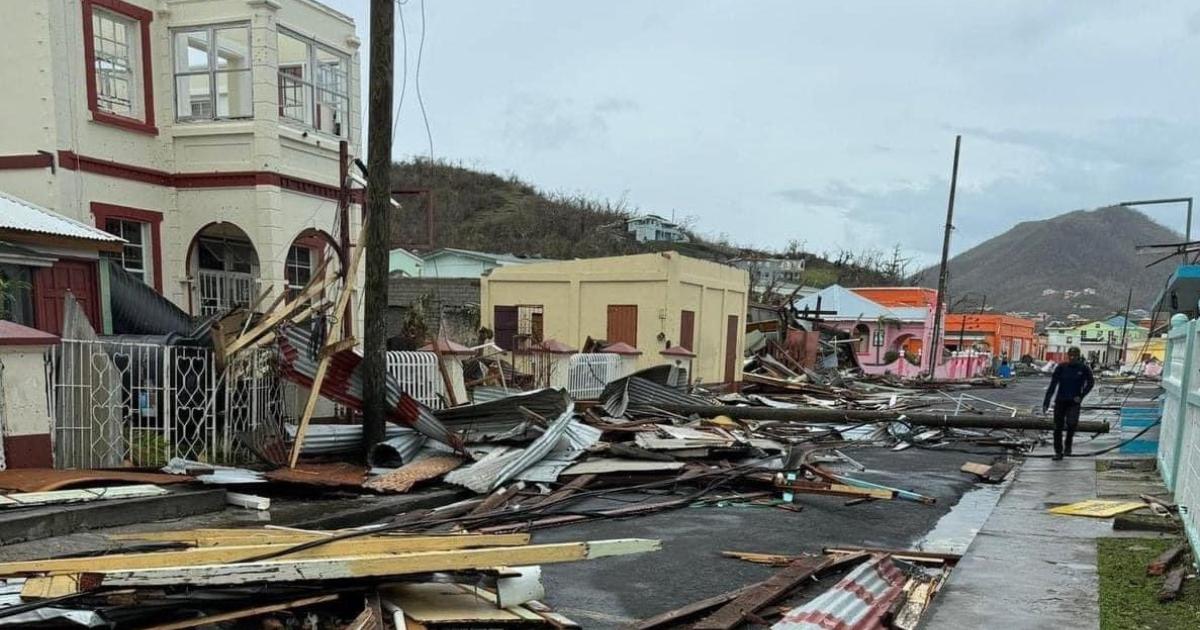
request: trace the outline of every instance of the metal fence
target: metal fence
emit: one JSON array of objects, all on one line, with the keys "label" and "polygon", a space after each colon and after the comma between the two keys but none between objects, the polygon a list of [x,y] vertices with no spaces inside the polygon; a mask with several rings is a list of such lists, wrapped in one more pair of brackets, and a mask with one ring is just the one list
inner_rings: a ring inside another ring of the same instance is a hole
[{"label": "metal fence", "polygon": [[274,433],[282,432],[283,407],[272,348],[245,352],[220,371],[210,348],[103,340],[66,340],[47,351],[47,366],[53,419],[54,461],[58,468],[119,466],[128,461],[137,466],[160,466],[175,457],[218,463],[236,463],[246,460],[250,452],[235,445],[237,435],[267,427]]},{"label": "metal fence", "polygon": [[1166,485],[1172,491],[1193,550],[1200,553],[1200,358],[1197,354],[1200,331],[1198,320],[1188,321],[1177,315],[1167,336],[1166,359],[1161,381],[1165,392],[1157,455],[1159,469]]},{"label": "metal fence", "polygon": [[432,352],[404,351],[388,351],[387,356],[387,370],[394,377],[404,390],[420,402],[431,408],[438,409],[446,407],[447,393],[444,379],[438,366],[438,355]]}]

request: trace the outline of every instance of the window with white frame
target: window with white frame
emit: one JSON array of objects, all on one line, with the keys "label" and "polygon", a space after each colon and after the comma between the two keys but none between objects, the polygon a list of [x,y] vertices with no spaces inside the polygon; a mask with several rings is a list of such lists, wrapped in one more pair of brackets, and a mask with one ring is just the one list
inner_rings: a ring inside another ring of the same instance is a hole
[{"label": "window with white frame", "polygon": [[250,65],[250,38],[248,24],[234,25],[216,25],[173,31],[176,117],[179,121],[247,118],[253,116],[252,95],[252,81]]},{"label": "window with white frame", "polygon": [[139,118],[142,114],[140,106],[142,89],[140,82],[140,27],[137,21],[110,11],[97,8],[91,12],[92,24],[94,67],[96,90],[96,106],[100,111],[131,118]]},{"label": "window with white frame", "polygon": [[111,259],[118,263],[122,268],[147,284],[152,284],[153,279],[149,251],[150,241],[148,224],[142,222],[117,218],[108,218],[105,222],[105,231],[120,237],[126,241],[119,252],[110,252],[105,254]]},{"label": "window with white frame", "polygon": [[349,114],[349,56],[283,29],[278,30],[279,114],[281,118],[337,136],[347,137]]},{"label": "window with white frame", "polygon": [[297,245],[292,245],[288,252],[285,268],[285,278],[290,290],[300,290],[310,282],[313,271],[313,260],[312,249]]}]

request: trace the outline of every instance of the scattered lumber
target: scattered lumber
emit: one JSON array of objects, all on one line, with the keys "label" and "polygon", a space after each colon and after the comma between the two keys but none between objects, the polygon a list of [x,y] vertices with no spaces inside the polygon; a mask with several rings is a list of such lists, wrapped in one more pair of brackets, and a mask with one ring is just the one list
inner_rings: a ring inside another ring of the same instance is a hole
[{"label": "scattered lumber", "polygon": [[146,630],[181,630],[259,616],[267,613],[299,609],[336,600],[340,596],[336,595],[321,595],[301,598],[273,604],[256,606],[218,614],[208,615],[190,620],[154,625]]},{"label": "scattered lumber", "polygon": [[932,552],[917,550],[894,549],[858,546],[839,546],[826,548],[822,551],[828,554],[845,554],[864,553],[890,555],[894,558],[910,562],[935,564],[954,563],[961,559],[961,554],[941,552]]},{"label": "scattered lumber", "polygon": [[702,599],[679,608],[664,612],[640,621],[630,626],[630,630],[654,630],[658,628],[669,628],[723,605],[754,589],[758,588],[763,583],[755,583],[718,595]]},{"label": "scattered lumber", "polygon": [[569,562],[656,551],[662,547],[659,541],[648,539],[611,539],[584,542],[455,550],[442,550],[397,554],[378,554],[306,559],[276,559],[254,562],[183,565],[159,568],[95,570],[66,575],[75,579],[76,588],[116,587],[139,588],[189,584],[195,586],[229,586],[268,582],[295,582],[396,576],[401,575],[486,568],[505,565],[516,566]]}]

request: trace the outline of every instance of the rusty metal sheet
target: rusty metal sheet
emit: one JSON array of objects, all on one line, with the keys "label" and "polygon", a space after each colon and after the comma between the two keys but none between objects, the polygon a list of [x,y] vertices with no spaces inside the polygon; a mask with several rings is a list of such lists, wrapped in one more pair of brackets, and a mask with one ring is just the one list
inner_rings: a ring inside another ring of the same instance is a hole
[{"label": "rusty metal sheet", "polygon": [[404,493],[409,491],[417,482],[438,478],[460,466],[464,462],[461,458],[453,456],[431,456],[405,465],[391,472],[366,482],[362,487],[384,493]]},{"label": "rusty metal sheet", "polygon": [[346,486],[361,487],[367,472],[367,467],[344,463],[329,463],[327,464],[299,464],[294,468],[282,468],[265,473],[266,477],[272,481],[334,487]]},{"label": "rusty metal sheet", "polygon": [[108,486],[121,483],[166,485],[196,481],[191,476],[131,471],[79,469],[23,468],[0,471],[0,489],[11,491],[35,492],[94,486]]}]

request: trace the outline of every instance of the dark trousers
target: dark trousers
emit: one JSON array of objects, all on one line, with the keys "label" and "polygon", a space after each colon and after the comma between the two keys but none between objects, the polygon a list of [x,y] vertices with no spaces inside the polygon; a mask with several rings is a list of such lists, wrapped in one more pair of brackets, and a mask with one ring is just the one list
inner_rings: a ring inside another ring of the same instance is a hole
[{"label": "dark trousers", "polygon": [[[1055,401],[1053,414],[1054,422],[1054,450],[1057,455],[1071,455],[1073,439],[1079,420],[1081,404],[1068,399]],[[1063,433],[1065,427],[1066,433],[1065,446],[1063,440]]]}]

